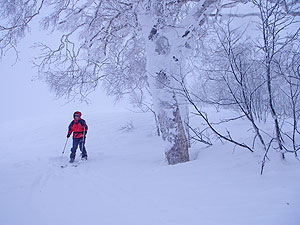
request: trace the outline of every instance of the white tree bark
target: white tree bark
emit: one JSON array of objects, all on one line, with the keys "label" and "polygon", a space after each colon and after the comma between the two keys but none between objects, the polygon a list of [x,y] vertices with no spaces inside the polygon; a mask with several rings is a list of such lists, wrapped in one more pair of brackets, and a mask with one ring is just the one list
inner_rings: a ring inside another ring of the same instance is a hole
[{"label": "white tree bark", "polygon": [[[177,91],[181,89],[180,82],[184,82],[184,64],[185,60],[184,53],[185,43],[193,29],[204,23],[205,13],[209,13],[216,8],[216,4],[220,2],[217,0],[200,0],[194,7],[179,24],[176,24],[176,18],[169,17],[169,5],[165,2],[160,0],[152,1],[152,8],[149,12],[139,16],[139,21],[142,27],[142,32],[146,45],[146,52],[147,64],[146,69],[148,76],[148,80],[154,103],[154,107],[158,118],[163,140],[168,144],[165,150],[166,158],[169,164],[175,164],[189,161],[189,154],[188,150],[189,146],[188,117],[188,105],[185,98]],[[175,6],[180,7],[180,2]],[[177,14],[172,11],[171,14]],[[178,12],[181,10],[178,7]],[[173,1],[171,4],[175,4]]]},{"label": "white tree bark", "polygon": [[180,63],[173,53],[176,50],[177,46],[172,45],[172,42],[169,37],[175,34],[171,31],[165,32],[162,30],[154,31],[155,22],[152,15],[140,17],[140,21],[142,22],[143,32],[145,36],[147,60],[147,64],[146,68],[148,76],[148,80],[153,99],[155,112],[156,111],[163,140],[167,143],[165,151],[166,158],[169,164],[175,164],[189,161],[189,155],[188,151],[189,145],[188,134],[185,128],[185,122],[188,122],[188,110],[183,98],[180,98],[176,92],[176,79],[180,80]]}]

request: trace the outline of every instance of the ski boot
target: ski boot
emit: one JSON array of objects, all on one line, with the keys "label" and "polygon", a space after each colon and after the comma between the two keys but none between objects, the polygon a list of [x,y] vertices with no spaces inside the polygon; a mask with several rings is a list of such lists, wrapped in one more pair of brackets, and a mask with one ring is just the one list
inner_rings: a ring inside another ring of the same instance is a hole
[{"label": "ski boot", "polygon": [[81,160],[87,160],[87,155],[81,154]]}]

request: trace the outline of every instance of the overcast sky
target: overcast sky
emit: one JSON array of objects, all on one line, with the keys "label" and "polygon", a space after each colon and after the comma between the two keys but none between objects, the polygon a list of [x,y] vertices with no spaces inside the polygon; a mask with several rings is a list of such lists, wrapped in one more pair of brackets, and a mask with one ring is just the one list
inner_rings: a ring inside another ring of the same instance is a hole
[{"label": "overcast sky", "polygon": [[68,113],[72,114],[76,110],[87,111],[96,111],[103,112],[119,110],[125,110],[126,106],[123,104],[119,104],[118,106],[114,106],[112,98],[105,95],[104,91],[99,89],[90,95],[91,102],[90,106],[84,103],[72,103],[64,104],[68,101],[64,99],[57,100],[54,93],[50,93],[46,84],[40,81],[33,81],[33,77],[37,75],[35,70],[29,60],[36,55],[37,51],[31,48],[34,42],[40,41],[59,40],[59,38],[47,36],[44,31],[40,33],[39,29],[32,29],[30,34],[27,35],[19,44],[18,49],[20,52],[20,60],[15,64],[16,55],[11,51],[7,53],[0,63],[1,85],[0,91],[1,105],[1,117],[7,120],[21,119],[25,117],[34,117],[42,115],[46,116],[50,114]]}]

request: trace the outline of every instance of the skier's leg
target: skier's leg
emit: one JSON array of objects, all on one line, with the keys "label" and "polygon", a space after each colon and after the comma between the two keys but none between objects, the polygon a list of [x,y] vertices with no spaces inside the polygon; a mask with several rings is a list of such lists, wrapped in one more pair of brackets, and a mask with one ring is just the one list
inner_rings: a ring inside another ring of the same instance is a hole
[{"label": "skier's leg", "polygon": [[79,139],[73,138],[73,145],[71,149],[70,160],[70,161],[74,161],[76,155],[76,151],[78,147],[79,143]]},{"label": "skier's leg", "polygon": [[81,151],[81,157],[85,159],[87,159],[87,152],[85,146],[85,138],[83,139],[82,137],[80,140],[79,147]]}]

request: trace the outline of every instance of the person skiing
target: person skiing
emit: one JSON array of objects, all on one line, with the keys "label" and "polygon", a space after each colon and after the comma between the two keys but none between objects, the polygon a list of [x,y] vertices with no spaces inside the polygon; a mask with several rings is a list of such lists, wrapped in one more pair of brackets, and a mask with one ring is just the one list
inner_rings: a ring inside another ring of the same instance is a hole
[{"label": "person skiing", "polygon": [[68,131],[67,138],[69,138],[73,132],[73,145],[71,149],[70,159],[70,163],[73,163],[75,159],[76,153],[76,151],[78,147],[79,146],[81,153],[81,159],[83,160],[87,160],[87,152],[85,146],[86,135],[87,133],[88,127],[85,121],[81,117],[81,112],[77,111],[73,114],[73,116],[74,120],[72,121],[71,122],[68,128]]}]

